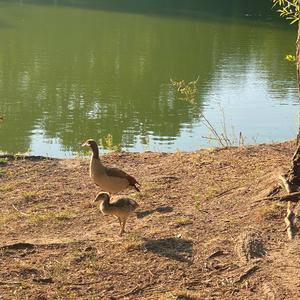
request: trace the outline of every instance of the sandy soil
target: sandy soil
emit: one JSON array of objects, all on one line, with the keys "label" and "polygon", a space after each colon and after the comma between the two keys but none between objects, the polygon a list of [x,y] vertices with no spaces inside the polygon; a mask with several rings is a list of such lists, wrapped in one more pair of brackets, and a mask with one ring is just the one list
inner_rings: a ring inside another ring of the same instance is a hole
[{"label": "sandy soil", "polygon": [[292,241],[288,240],[283,219],[286,213],[286,203],[266,200],[261,200],[278,181],[278,173],[288,167],[295,146],[293,142],[238,148],[203,150],[190,153],[111,153],[102,157],[104,164],[121,168],[138,179],[142,185],[141,193],[125,191],[141,205],[136,214],[128,220],[126,235],[118,237],[119,223],[112,217],[101,215],[97,207],[91,207],[89,202],[100,190],[91,181],[88,175],[89,158],[60,159],[1,157],[0,163],[0,299],[181,299],[300,299],[300,274],[299,235]]}]

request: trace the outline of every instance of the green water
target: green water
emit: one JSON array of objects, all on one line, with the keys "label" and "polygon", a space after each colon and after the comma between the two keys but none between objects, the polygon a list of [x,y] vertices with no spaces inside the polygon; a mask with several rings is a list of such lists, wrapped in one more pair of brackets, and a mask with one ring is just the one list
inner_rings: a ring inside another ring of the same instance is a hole
[{"label": "green water", "polygon": [[[74,155],[80,150],[80,143],[87,138],[102,139],[111,133],[114,143],[129,151],[153,150],[158,151],[192,150],[212,146],[211,141],[202,137],[211,135],[202,122],[202,112],[218,130],[222,131],[225,124],[228,135],[233,139],[241,130],[247,143],[277,141],[294,137],[298,127],[297,115],[298,111],[295,70],[295,65],[284,60],[285,54],[294,53],[296,30],[283,22],[270,10],[269,1],[239,1],[220,2],[216,10],[210,5],[204,6],[205,1],[125,1],[58,1],[25,1],[0,1],[0,113],[5,119],[0,125],[0,151],[12,153],[21,152],[59,157]],[[195,106],[182,101],[170,83],[170,78],[189,81],[196,79],[199,75],[198,90]]]}]

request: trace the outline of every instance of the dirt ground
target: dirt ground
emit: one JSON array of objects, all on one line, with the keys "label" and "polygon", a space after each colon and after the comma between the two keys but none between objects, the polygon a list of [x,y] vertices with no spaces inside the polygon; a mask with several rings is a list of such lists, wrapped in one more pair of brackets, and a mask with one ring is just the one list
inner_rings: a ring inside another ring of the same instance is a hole
[{"label": "dirt ground", "polygon": [[286,236],[284,220],[287,206],[285,202],[263,200],[267,193],[278,181],[278,174],[289,166],[295,145],[293,141],[275,144],[233,148],[203,150],[190,153],[177,152],[173,153],[111,153],[102,157],[103,164],[121,168],[138,179],[142,185],[141,192],[125,191],[140,204],[138,211],[127,221],[127,233],[122,237],[118,237],[119,223],[112,217],[102,215],[97,207],[91,207],[90,202],[100,190],[91,181],[88,175],[89,158],[63,159],[48,159],[36,157],[0,157],[0,299],[150,299],[163,300],[182,299],[300,299],[300,244],[298,235],[290,242]]}]

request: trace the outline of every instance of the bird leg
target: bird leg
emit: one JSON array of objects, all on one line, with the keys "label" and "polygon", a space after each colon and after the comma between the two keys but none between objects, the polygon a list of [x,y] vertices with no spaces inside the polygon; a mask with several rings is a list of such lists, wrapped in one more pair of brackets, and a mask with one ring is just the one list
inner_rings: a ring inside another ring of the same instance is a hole
[{"label": "bird leg", "polygon": [[97,198],[93,199],[89,201],[90,207],[93,207],[95,202],[95,199]]},{"label": "bird leg", "polygon": [[125,229],[126,220],[125,218],[121,224],[120,222],[121,228],[120,235],[121,237],[124,232],[125,234],[125,230],[124,227]]}]

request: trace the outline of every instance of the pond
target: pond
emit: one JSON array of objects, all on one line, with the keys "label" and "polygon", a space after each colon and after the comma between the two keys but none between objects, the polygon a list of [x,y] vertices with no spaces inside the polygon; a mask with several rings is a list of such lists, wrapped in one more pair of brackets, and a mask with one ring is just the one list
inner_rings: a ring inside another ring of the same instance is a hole
[{"label": "pond", "polygon": [[[80,143],[89,137],[102,143],[103,151],[118,148],[129,151],[189,151],[219,145],[208,126],[206,119],[218,133],[226,135],[231,143],[241,142],[248,144],[286,140],[295,137],[298,129],[298,98],[297,94],[295,64],[284,59],[286,55],[295,53],[296,28],[280,19],[267,0],[240,1],[236,0],[216,1],[214,6],[203,0],[123,0],[78,0],[0,1],[0,115],[5,119],[0,124],[0,151],[4,153],[26,153],[56,157],[75,156],[81,151]],[[187,102],[171,83],[170,79],[188,82],[198,79],[194,103]]]}]

